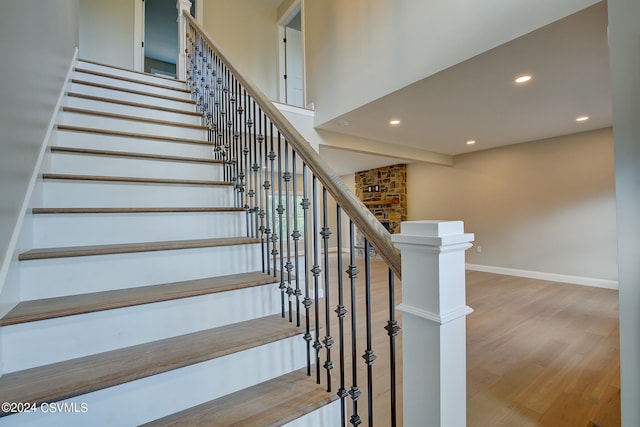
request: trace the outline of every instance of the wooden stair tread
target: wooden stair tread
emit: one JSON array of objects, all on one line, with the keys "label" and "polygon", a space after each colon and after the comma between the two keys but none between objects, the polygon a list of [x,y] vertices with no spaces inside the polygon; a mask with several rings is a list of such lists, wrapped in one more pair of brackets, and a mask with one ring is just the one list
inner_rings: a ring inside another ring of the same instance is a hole
[{"label": "wooden stair tread", "polygon": [[142,134],[127,132],[93,128],[65,125],[59,125],[56,127],[60,130],[67,131],[81,132],[114,136],[131,138],[148,139],[165,141],[183,143],[212,146],[211,142],[206,140],[182,138],[159,135]]},{"label": "wooden stair tread", "polygon": [[[298,335],[302,331],[294,325],[284,320],[279,314],[265,317],[125,348],[5,374],[0,379],[0,401],[37,403],[57,401],[173,370]],[[8,415],[0,411],[0,416]]]},{"label": "wooden stair tread", "polygon": [[70,208],[63,207],[59,208],[32,208],[32,214],[98,214],[121,213],[205,213],[209,212],[213,213],[222,212],[244,212],[245,208],[227,207],[110,207],[88,208]]},{"label": "wooden stair tread", "polygon": [[22,261],[31,260],[104,255],[145,252],[186,249],[240,245],[260,243],[260,239],[244,237],[234,237],[232,238],[213,238],[207,239],[185,240],[150,242],[84,246],[49,248],[37,248],[24,252],[19,255],[18,259]]},{"label": "wooden stair tread", "polygon": [[217,293],[275,283],[277,279],[270,275],[260,272],[249,272],[201,279],[115,290],[26,301],[22,301],[0,320],[0,326],[4,326],[55,318],[120,308]]},{"label": "wooden stair tread", "polygon": [[336,393],[330,393],[320,386],[316,384],[314,379],[306,375],[306,368],[304,368],[242,390],[142,425],[148,427],[192,426],[265,427],[277,427],[301,417],[338,399]]},{"label": "wooden stair tread", "polygon": [[70,113],[90,115],[121,120],[126,120],[150,123],[153,124],[166,126],[190,128],[194,129],[207,130],[207,126],[186,123],[162,120],[148,118],[142,117],[97,111],[71,107],[63,107],[61,111]]},{"label": "wooden stair tread", "polygon": [[178,91],[176,92],[190,93],[189,89],[183,88],[178,88],[163,84],[159,83],[155,83],[142,80],[135,79],[113,74],[104,73],[79,67],[75,67],[74,70],[79,73],[89,74],[101,77],[115,79],[131,83],[135,83],[164,89]]},{"label": "wooden stair tread", "polygon": [[193,116],[202,117],[201,113],[194,111],[188,111],[156,105],[146,104],[133,102],[116,99],[108,98],[85,94],[70,92],[65,95],[71,97],[95,101],[110,103],[140,108],[151,109],[159,111],[181,114]]},{"label": "wooden stair tread", "polygon": [[119,151],[101,150],[81,148],[57,146],[51,146],[50,148],[51,152],[58,153],[81,154],[106,156],[117,157],[124,157],[140,159],[159,160],[198,163],[223,164],[223,161],[214,159],[164,155]]},{"label": "wooden stair tread", "polygon": [[152,77],[158,79],[163,79],[171,81],[176,81],[182,83],[186,83],[186,81],[175,78],[167,77],[149,73],[141,71],[132,70],[128,68],[116,66],[114,65],[103,63],[97,61],[79,58],[78,62],[88,63],[104,67],[109,68],[115,69],[132,73]]},{"label": "wooden stair tread", "polygon": [[232,182],[224,181],[198,180],[182,179],[154,178],[131,177],[113,176],[83,175],[51,173],[43,173],[42,176],[44,180],[60,180],[83,181],[121,182],[136,183],[172,184],[187,185],[229,186],[231,186]]},{"label": "wooden stair tread", "polygon": [[78,79],[71,79],[72,84],[73,83],[99,88],[134,94],[147,96],[161,99],[173,101],[182,102],[189,104],[196,104],[196,102],[190,99],[186,99],[164,95],[152,93],[125,88],[86,81]]}]

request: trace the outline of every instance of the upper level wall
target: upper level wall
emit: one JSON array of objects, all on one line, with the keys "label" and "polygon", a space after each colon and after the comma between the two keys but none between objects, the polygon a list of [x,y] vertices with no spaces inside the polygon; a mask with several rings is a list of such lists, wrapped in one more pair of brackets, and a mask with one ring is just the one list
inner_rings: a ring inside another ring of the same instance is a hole
[{"label": "upper level wall", "polygon": [[133,69],[134,65],[134,6],[135,0],[79,0],[79,58],[91,60],[125,68]]},{"label": "upper level wall", "polygon": [[278,33],[277,28],[277,2],[261,0],[207,0],[203,5],[203,27],[238,70],[251,80],[272,100],[276,100],[278,95],[277,78]]},{"label": "upper level wall", "polygon": [[526,0],[486,0],[481,2],[470,0],[440,1],[408,0],[324,0],[305,2],[305,47],[307,78],[307,103],[314,102],[316,109],[316,124],[320,124],[408,85],[598,2],[594,0],[542,0],[533,2]]},{"label": "upper level wall", "polygon": [[55,113],[54,109],[78,42],[78,0],[49,0],[45,1],[0,1],[0,77],[0,130],[0,245],[0,260],[4,259],[15,226],[50,122]]}]

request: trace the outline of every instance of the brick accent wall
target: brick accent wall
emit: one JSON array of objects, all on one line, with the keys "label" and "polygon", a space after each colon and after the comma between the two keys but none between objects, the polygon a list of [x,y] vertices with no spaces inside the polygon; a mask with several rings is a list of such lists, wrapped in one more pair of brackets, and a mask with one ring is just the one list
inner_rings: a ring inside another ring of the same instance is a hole
[{"label": "brick accent wall", "polygon": [[390,232],[395,233],[400,232],[400,223],[407,220],[406,164],[399,164],[358,172],[355,173],[355,186],[356,194],[361,201],[365,204],[378,220],[384,223],[388,221]]}]

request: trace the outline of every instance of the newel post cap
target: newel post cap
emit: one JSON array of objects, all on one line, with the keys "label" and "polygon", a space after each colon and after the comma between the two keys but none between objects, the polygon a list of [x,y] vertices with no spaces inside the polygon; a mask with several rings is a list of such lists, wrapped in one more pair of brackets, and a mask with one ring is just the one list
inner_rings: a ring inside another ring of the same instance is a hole
[{"label": "newel post cap", "polygon": [[412,245],[438,246],[438,247],[462,244],[466,243],[469,244],[474,240],[474,233],[464,233],[464,221],[432,220],[422,220],[420,221],[408,221],[402,222],[400,233],[391,236],[393,242],[397,244],[402,249],[403,244]]}]

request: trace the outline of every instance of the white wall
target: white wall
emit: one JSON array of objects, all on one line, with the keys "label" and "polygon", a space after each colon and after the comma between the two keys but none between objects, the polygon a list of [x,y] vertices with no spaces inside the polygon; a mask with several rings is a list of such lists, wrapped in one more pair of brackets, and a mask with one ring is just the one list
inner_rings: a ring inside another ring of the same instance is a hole
[{"label": "white wall", "polygon": [[81,59],[91,60],[125,68],[133,69],[134,63],[134,6],[135,0],[79,0],[80,7],[79,12],[79,36],[80,40],[79,55]]},{"label": "white wall", "polygon": [[[613,139],[611,128],[472,153],[455,157],[455,164],[451,167],[418,163],[408,164],[408,219],[464,220],[467,231],[475,233],[475,247],[467,251],[467,263],[568,276],[579,278],[578,283],[615,286],[617,278],[616,245],[616,214],[614,180]],[[481,246],[483,252],[477,253],[477,246]]]},{"label": "white wall", "polygon": [[77,0],[56,0],[40,1],[29,0],[25,1],[0,1],[0,77],[0,149],[0,260],[4,259],[34,168],[50,122],[54,114],[54,107],[56,103],[78,42]]},{"label": "white wall", "polygon": [[250,79],[272,100],[276,100],[278,96],[277,75],[278,48],[277,13],[277,3],[260,0],[207,0],[203,5],[203,27],[222,51],[242,74]]},{"label": "white wall", "polygon": [[637,79],[640,74],[640,27],[637,20],[640,15],[640,3],[636,0],[612,0],[608,2],[610,41],[611,76],[613,92],[613,106],[617,205],[620,319],[621,387],[622,427],[634,427],[640,425],[640,406],[637,401],[640,394],[640,296],[640,191],[640,97],[640,86]]},{"label": "white wall", "polygon": [[314,102],[316,109],[316,123],[320,124],[403,87],[593,4],[597,0],[542,0],[533,2],[526,0],[486,0],[481,2],[472,0],[438,1],[410,0],[323,0],[305,2],[305,45],[307,88],[307,103]]}]

